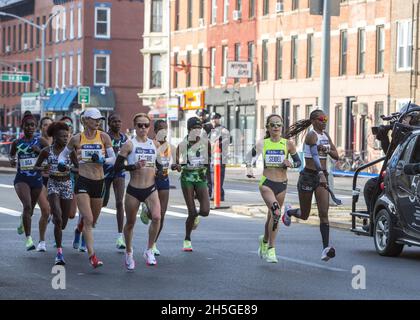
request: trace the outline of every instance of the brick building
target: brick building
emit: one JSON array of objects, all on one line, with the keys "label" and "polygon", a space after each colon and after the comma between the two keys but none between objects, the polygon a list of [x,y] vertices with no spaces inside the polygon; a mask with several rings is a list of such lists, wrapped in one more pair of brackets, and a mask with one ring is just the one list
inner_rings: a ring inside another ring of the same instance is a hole
[{"label": "brick building", "polygon": [[[49,100],[45,100],[43,111],[57,118],[65,114],[71,115],[77,122],[80,106],[77,102],[77,88],[82,85],[91,87],[91,106],[97,107],[106,115],[115,110],[122,115],[124,128],[131,127],[131,119],[133,114],[142,110],[136,94],[142,86],[142,62],[138,55],[142,45],[141,35],[143,34],[143,1],[119,1],[115,0],[99,1],[50,0],[46,1],[22,0],[1,7],[0,11],[15,14],[29,20],[38,25],[44,24],[54,11],[60,9],[60,14],[53,19],[46,32],[45,88],[48,88]],[[41,31],[19,20],[6,16],[0,16],[0,64],[3,72],[15,71],[29,73],[33,80],[28,84],[1,82],[0,120],[1,126],[18,125],[20,117],[24,110],[21,105],[21,97],[39,91],[39,85],[41,81]],[[35,113],[40,113],[39,109],[35,108]],[[41,100],[34,94],[36,100]]]}]

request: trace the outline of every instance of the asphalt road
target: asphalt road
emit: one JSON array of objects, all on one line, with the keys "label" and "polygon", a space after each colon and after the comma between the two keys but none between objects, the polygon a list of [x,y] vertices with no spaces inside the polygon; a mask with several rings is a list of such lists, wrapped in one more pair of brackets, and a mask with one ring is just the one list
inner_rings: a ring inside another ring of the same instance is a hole
[{"label": "asphalt road", "polygon": [[[101,216],[94,234],[97,254],[104,262],[104,268],[94,270],[89,266],[87,254],[75,251],[71,246],[73,229],[76,221],[71,221],[64,235],[64,252],[66,260],[66,290],[54,290],[51,283],[55,275],[52,271],[55,253],[53,246],[53,229],[50,223],[47,232],[47,253],[25,252],[24,238],[16,233],[21,206],[12,187],[13,175],[0,175],[0,299],[168,299],[173,300],[208,299],[212,300],[249,299],[253,300],[284,299],[420,299],[420,278],[418,272],[420,265],[420,248],[406,248],[400,258],[385,258],[377,255],[371,238],[356,236],[347,231],[332,229],[331,242],[336,248],[338,257],[326,263],[321,261],[321,239],[318,227],[296,224],[288,228],[281,226],[277,242],[278,264],[269,264],[257,257],[258,237],[263,229],[263,220],[230,214],[228,210],[221,212],[212,212],[210,216],[202,221],[192,236],[194,253],[181,252],[186,212],[178,189],[173,190],[168,214],[158,246],[162,254],[158,259],[158,265],[154,267],[146,266],[141,254],[145,248],[147,229],[140,221],[136,227],[134,244],[137,267],[134,272],[127,272],[123,265],[123,254],[115,249],[116,224],[112,202]],[[354,266],[362,266],[366,273],[366,289],[353,289],[354,277],[362,274],[352,274]],[[38,226],[39,210],[36,210],[33,222],[33,240],[38,241]],[[251,191],[255,186],[239,185],[243,191]],[[250,197],[237,193],[235,197]]]}]

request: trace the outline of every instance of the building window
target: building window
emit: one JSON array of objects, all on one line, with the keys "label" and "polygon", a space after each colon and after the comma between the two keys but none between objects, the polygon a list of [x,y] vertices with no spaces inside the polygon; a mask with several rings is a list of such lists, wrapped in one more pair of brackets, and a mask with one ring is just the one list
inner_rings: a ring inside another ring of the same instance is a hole
[{"label": "building window", "polygon": [[343,129],[342,125],[343,121],[343,109],[341,104],[337,104],[335,108],[335,117],[336,115],[335,124],[335,140],[337,148],[342,146]]},{"label": "building window", "polygon": [[211,24],[216,24],[217,22],[217,0],[211,0],[212,2],[211,1],[212,6],[211,15]]},{"label": "building window", "polygon": [[199,5],[199,19],[204,19],[205,2],[205,0],[200,0]]},{"label": "building window", "polygon": [[151,61],[150,62],[151,69],[150,73],[151,77],[150,82],[150,88],[160,88],[162,87],[162,83],[161,79],[162,75],[161,66],[161,55],[159,54],[152,54],[150,57]]},{"label": "building window", "polygon": [[227,68],[228,52],[228,48],[227,46],[223,46],[222,49],[222,75],[226,80],[227,74]]},{"label": "building window", "polygon": [[29,33],[30,31],[30,47],[31,49],[34,48],[34,28],[31,24],[29,29],[30,29]]},{"label": "building window", "polygon": [[[6,51],[6,28],[2,28],[2,52],[5,53]],[[26,24],[25,25],[26,27]]]},{"label": "building window", "polygon": [[379,73],[384,72],[384,63],[385,45],[385,41],[384,26],[377,26],[376,35],[376,40],[377,38],[376,45],[376,73]]},{"label": "building window", "polygon": [[[49,38],[48,41],[50,43],[54,42],[53,41],[53,22],[50,22],[48,28],[49,29],[48,32],[49,33],[48,38]],[[52,16],[50,13],[49,18]]]},{"label": "building window", "polygon": [[78,38],[80,39],[82,36],[82,7],[78,7]]},{"label": "building window", "polygon": [[262,43],[262,81],[264,81],[268,80],[268,40],[263,40]]},{"label": "building window", "polygon": [[282,79],[282,73],[283,55],[283,47],[282,38],[277,38],[276,41],[276,80]]},{"label": "building window", "polygon": [[254,18],[255,16],[255,0],[249,0],[249,18]]},{"label": "building window", "polygon": [[242,0],[236,0],[236,5],[235,9],[240,12],[242,12]]},{"label": "building window", "polygon": [[180,20],[180,0],[175,0],[175,30],[179,30]]},{"label": "building window", "polygon": [[109,39],[111,36],[110,32],[111,30],[111,8],[101,8],[97,7],[96,9],[95,7],[95,37],[98,38],[104,38]]},{"label": "building window", "polygon": [[174,70],[174,88],[177,88],[178,86],[178,73],[177,69],[178,65],[178,54],[176,51],[174,54],[174,67],[175,65]]},{"label": "building window", "polygon": [[292,10],[297,10],[299,7],[299,0],[292,0]]},{"label": "building window", "polygon": [[357,74],[361,74],[365,73],[365,56],[366,50],[365,33],[365,29],[360,28],[358,31],[358,56],[357,54],[358,59],[358,63]]},{"label": "building window", "polygon": [[223,21],[224,23],[228,22],[229,18],[229,1],[231,0],[223,0],[224,2],[224,16]]},{"label": "building window", "polygon": [[198,60],[199,58],[198,65],[198,84],[199,86],[203,86],[204,84],[204,79],[203,64],[203,60],[204,58],[203,53],[203,49],[199,49],[199,53]]},{"label": "building window", "polygon": [[[234,47],[234,61],[240,61],[241,51],[241,45],[240,43],[236,43]],[[234,81],[235,83],[239,82],[239,78],[235,78]]]},{"label": "building window", "polygon": [[62,40],[65,41],[66,41],[67,37],[66,36],[66,23],[67,13],[65,9],[62,14],[62,20],[63,18],[62,25],[62,29],[63,35]]},{"label": "building window", "polygon": [[191,68],[189,67],[191,64],[191,51],[187,51],[187,59],[186,57],[187,62],[186,63],[188,67],[188,72],[186,74],[186,87],[191,87]]},{"label": "building window", "polygon": [[60,20],[61,14],[58,14],[55,19],[56,19],[55,28],[55,42],[58,43],[60,41],[59,34],[61,27],[61,18]]},{"label": "building window", "polygon": [[340,30],[340,51],[339,70],[339,75],[341,76],[346,75],[347,71],[347,32],[346,30],[342,30],[341,32]]},{"label": "building window", "polygon": [[193,2],[192,0],[188,0],[188,4],[187,11],[188,9],[187,22],[187,28],[192,28],[193,11]]},{"label": "building window", "polygon": [[210,75],[210,86],[212,86],[212,88],[215,84],[215,80],[216,64],[216,48],[211,48],[210,53],[210,60],[211,64]]},{"label": "building window", "polygon": [[[36,40],[36,46],[38,47],[40,44],[40,31],[37,27],[36,30],[36,37],[35,42]],[[39,27],[40,23],[40,17],[37,17],[36,20],[36,25],[38,25]]]},{"label": "building window", "polygon": [[298,36],[292,36],[291,39],[291,77],[289,78],[293,79],[297,78],[298,66]]},{"label": "building window", "polygon": [[73,86],[73,55],[70,55],[69,58],[69,85],[70,87]]},{"label": "building window", "polygon": [[94,85],[107,86],[109,86],[109,64],[110,56],[108,55],[95,55],[94,58]]},{"label": "building window", "polygon": [[152,0],[151,3],[151,32],[162,32],[162,16],[163,12],[162,11],[162,0]]},{"label": "building window", "polygon": [[269,5],[270,1],[268,0],[263,0],[263,14],[264,16],[269,14]]},{"label": "building window", "polygon": [[74,39],[74,11],[72,8],[70,11],[70,30],[69,39],[72,40]]},{"label": "building window", "polygon": [[412,65],[412,50],[413,46],[412,35],[412,21],[401,21],[397,23],[397,71],[406,71],[411,69]]},{"label": "building window", "polygon": [[59,58],[57,56],[55,59],[55,88],[59,88],[59,68],[60,70],[59,66],[60,66],[59,62]]},{"label": "building window", "polygon": [[63,88],[66,87],[66,57],[64,56],[62,56],[62,86]]},{"label": "building window", "polygon": [[[253,66],[255,54],[255,47],[254,42],[248,42],[248,61],[251,62],[251,69],[253,70]],[[251,77],[247,79],[250,83],[253,79],[253,71],[251,73]]]},{"label": "building window", "polygon": [[314,55],[314,38],[313,34],[308,34],[307,41],[307,78],[311,78],[313,77],[314,63],[315,56]]},{"label": "building window", "polygon": [[82,85],[81,78],[82,65],[81,64],[81,53],[78,53],[77,56],[77,84],[78,86]]},{"label": "building window", "polygon": [[52,88],[53,71],[53,65],[52,61],[48,61],[48,87],[51,88]]},{"label": "building window", "polygon": [[15,51],[16,51],[16,25],[14,25],[13,28],[13,33],[12,46],[12,50]]}]

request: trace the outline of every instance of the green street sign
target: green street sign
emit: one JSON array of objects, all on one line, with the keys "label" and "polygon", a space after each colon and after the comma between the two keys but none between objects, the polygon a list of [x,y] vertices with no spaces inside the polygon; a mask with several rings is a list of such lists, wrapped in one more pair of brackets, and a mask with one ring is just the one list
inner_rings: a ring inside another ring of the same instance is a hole
[{"label": "green street sign", "polygon": [[78,90],[78,103],[81,104],[90,104],[90,87],[79,87]]},{"label": "green street sign", "polygon": [[30,83],[31,81],[31,76],[27,74],[8,74],[2,73],[0,79],[0,81],[5,82],[11,82],[26,83]]}]

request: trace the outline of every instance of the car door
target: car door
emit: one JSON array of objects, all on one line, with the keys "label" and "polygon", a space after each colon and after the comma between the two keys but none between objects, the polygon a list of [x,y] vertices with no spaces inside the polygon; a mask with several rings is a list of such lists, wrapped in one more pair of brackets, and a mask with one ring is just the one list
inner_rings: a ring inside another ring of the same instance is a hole
[{"label": "car door", "polygon": [[414,163],[419,161],[420,143],[420,135],[415,135],[408,142],[407,147],[396,168],[397,200],[397,209],[403,218],[406,231],[411,234],[413,232],[420,235],[420,175],[404,174],[404,166],[408,164]]}]

